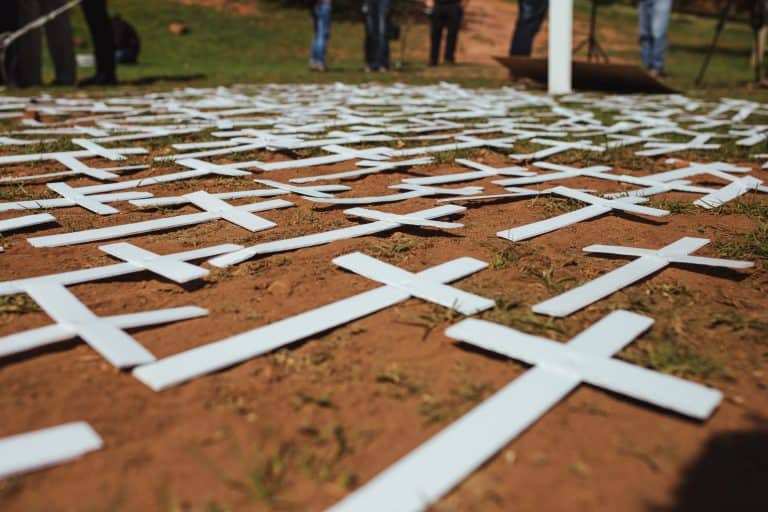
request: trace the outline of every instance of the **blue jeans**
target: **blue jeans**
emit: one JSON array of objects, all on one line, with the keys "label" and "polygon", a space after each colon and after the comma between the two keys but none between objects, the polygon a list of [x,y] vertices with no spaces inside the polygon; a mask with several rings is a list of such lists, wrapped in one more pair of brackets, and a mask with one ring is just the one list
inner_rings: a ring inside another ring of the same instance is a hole
[{"label": "blue jeans", "polygon": [[539,31],[548,9],[548,0],[519,0],[519,7],[518,16],[513,37],[511,42],[509,55],[531,56],[533,40]]},{"label": "blue jeans", "polygon": [[667,34],[673,0],[638,0],[639,36],[641,48],[641,58],[646,69],[660,72],[664,70]]},{"label": "blue jeans", "polygon": [[331,3],[320,0],[313,7],[312,12],[314,23],[314,35],[312,43],[310,60],[312,64],[319,64],[325,66],[325,58],[327,42],[330,34],[331,20]]},{"label": "blue jeans", "polygon": [[365,19],[366,29],[366,36],[369,46],[366,57],[368,67],[374,70],[389,69],[389,24],[388,20],[390,7],[390,0],[364,0]]}]

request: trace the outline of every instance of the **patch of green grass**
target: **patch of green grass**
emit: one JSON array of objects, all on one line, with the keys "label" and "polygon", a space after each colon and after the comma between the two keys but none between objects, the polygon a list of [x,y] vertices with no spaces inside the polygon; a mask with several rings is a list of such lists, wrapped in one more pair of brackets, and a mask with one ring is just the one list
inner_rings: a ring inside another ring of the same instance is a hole
[{"label": "patch of green grass", "polygon": [[525,265],[521,267],[521,272],[525,275],[534,279],[545,285],[548,291],[554,294],[559,294],[573,287],[577,283],[577,279],[571,276],[558,276],[553,265],[546,268],[541,268],[534,265]]},{"label": "patch of green grass", "polygon": [[[733,332],[754,331],[761,339],[768,330],[768,322],[753,318],[747,318],[741,315],[734,309],[728,309],[723,313],[715,314],[708,326],[711,328],[721,326],[727,326]],[[768,340],[763,341],[768,342]]]},{"label": "patch of green grass", "polygon": [[31,312],[36,312],[40,311],[40,308],[35,301],[25,294],[14,294],[0,297],[0,314],[23,314]]},{"label": "patch of green grass", "polygon": [[660,337],[640,341],[623,350],[618,356],[623,360],[662,372],[686,378],[705,380],[729,376],[722,362],[678,339],[673,332],[667,331]]},{"label": "patch of green grass", "polygon": [[749,199],[742,198],[741,200],[733,201],[725,204],[713,210],[707,210],[713,213],[726,215],[731,214],[743,214],[755,220],[763,222],[768,222],[768,202],[764,201],[759,201],[753,198]]},{"label": "patch of green grass", "polygon": [[278,494],[287,488],[287,477],[289,473],[288,460],[295,452],[293,447],[288,444],[282,444],[270,453],[258,453],[255,462],[247,469],[245,479],[228,479],[227,483],[235,489],[244,493],[250,498],[269,505],[274,503]]},{"label": "patch of green grass", "polygon": [[513,263],[519,261],[520,255],[515,247],[511,245],[496,253],[491,257],[490,267],[495,270],[506,268]]},{"label": "patch of green grass", "polygon": [[552,332],[562,334],[565,332],[561,320],[553,317],[545,317],[532,313],[527,305],[521,300],[514,298],[502,298],[496,300],[495,307],[491,310],[483,313],[482,317],[487,320],[520,330],[534,335],[539,334],[544,335]]},{"label": "patch of green grass", "polygon": [[660,209],[667,210],[673,214],[681,214],[696,213],[702,209],[696,207],[692,202],[683,200],[672,200],[664,198],[652,198],[647,204],[647,206]]},{"label": "patch of green grass", "polygon": [[37,187],[33,190],[22,184],[12,184],[8,185],[0,186],[0,201],[22,201],[52,198],[57,196],[54,192],[46,188],[42,189]]},{"label": "patch of green grass", "polygon": [[463,315],[454,309],[435,305],[431,307],[429,312],[416,315],[412,315],[398,320],[399,323],[421,327],[423,330],[422,340],[426,339],[428,336],[437,326],[448,323],[452,323],[464,317]]},{"label": "patch of green grass", "polygon": [[714,245],[718,257],[725,258],[732,258],[746,260],[751,260],[758,259],[764,262],[768,261],[768,222],[760,225],[751,231],[744,233],[734,233],[728,240],[717,240]]}]

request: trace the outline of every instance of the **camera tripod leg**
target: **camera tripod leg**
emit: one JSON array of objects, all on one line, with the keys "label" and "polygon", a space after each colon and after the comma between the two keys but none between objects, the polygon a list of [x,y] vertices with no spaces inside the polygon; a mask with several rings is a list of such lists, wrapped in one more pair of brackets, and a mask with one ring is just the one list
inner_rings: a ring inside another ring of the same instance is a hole
[{"label": "camera tripod leg", "polygon": [[717,47],[719,39],[731,10],[733,2],[733,0],[728,0],[722,11],[716,27],[715,33],[699,73],[694,83],[697,87],[703,82],[704,76],[708,67],[713,54]]}]

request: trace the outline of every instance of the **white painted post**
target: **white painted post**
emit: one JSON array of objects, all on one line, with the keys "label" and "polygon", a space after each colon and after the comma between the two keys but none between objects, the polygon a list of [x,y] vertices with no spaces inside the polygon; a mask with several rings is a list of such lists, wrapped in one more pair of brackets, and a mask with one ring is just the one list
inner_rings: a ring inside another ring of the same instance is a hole
[{"label": "white painted post", "polygon": [[573,12],[573,0],[551,0],[549,10],[549,43],[548,66],[548,92],[553,95],[570,93],[572,89],[572,54]]}]

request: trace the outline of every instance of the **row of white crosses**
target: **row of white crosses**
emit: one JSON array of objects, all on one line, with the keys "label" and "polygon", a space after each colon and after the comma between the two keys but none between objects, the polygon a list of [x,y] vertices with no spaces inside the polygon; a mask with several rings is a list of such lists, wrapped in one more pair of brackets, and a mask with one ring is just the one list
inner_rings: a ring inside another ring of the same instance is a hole
[{"label": "row of white crosses", "polygon": [[[237,250],[240,246],[228,244],[169,255],[159,255],[126,243],[121,243],[100,247],[103,251],[125,262],[106,266],[22,279],[0,283],[0,295],[28,293],[56,323],[52,325],[22,332],[0,338],[0,359],[75,337],[79,337],[111,363],[120,368],[129,368],[154,361],[155,357],[127,333],[126,329],[162,324],[205,316],[208,312],[204,309],[191,306],[104,317],[98,317],[67,290],[67,286],[147,271],[178,283],[184,283],[207,276],[209,271],[186,262]],[[62,463],[101,448],[103,440],[86,422],[74,422],[0,439],[0,478],[6,477]]]},{"label": "row of white crosses", "polygon": [[[429,163],[430,157],[397,162],[390,158],[432,154],[436,152],[476,147],[491,147],[498,150],[511,149],[516,140],[532,140],[551,147],[542,152],[521,156],[525,159],[536,159],[571,149],[601,151],[607,148],[643,143],[650,144],[649,149],[658,152],[694,149],[714,149],[705,136],[688,132],[695,139],[688,144],[666,145],[655,137],[661,133],[646,131],[638,135],[624,133],[665,119],[665,130],[679,130],[669,119],[678,112],[672,107],[666,112],[659,110],[651,114],[638,114],[632,122],[604,127],[589,113],[557,107],[554,111],[563,118],[540,130],[535,124],[527,126],[508,126],[499,132],[512,136],[496,140],[474,138],[469,132],[451,135],[454,142],[440,145],[400,149],[378,148],[358,150],[347,147],[342,144],[364,141],[361,136],[369,137],[366,142],[373,141],[377,135],[381,141],[389,140],[380,134],[391,133],[435,132],[464,128],[463,124],[445,119],[463,120],[475,117],[502,118],[506,113],[504,109],[491,105],[500,102],[492,100],[483,105],[481,101],[474,105],[469,101],[455,110],[437,107],[441,100],[430,103],[416,102],[406,108],[407,101],[402,103],[404,113],[408,107],[414,115],[432,115],[433,119],[413,120],[411,125],[392,126],[386,116],[366,116],[359,112],[345,112],[343,122],[321,120],[334,109],[331,101],[313,111],[314,120],[312,124],[303,122],[301,116],[295,116],[297,121],[287,121],[293,114],[275,103],[263,102],[257,106],[249,105],[246,97],[217,91],[212,96],[206,91],[187,90],[190,95],[194,94],[201,98],[196,106],[180,104],[168,107],[169,118],[181,123],[194,119],[216,124],[222,129],[244,128],[237,134],[224,135],[228,140],[198,145],[201,149],[225,150],[221,154],[229,154],[231,148],[240,148],[249,144],[256,144],[275,150],[308,147],[320,147],[330,155],[321,157],[268,164],[260,162],[249,162],[233,164],[216,164],[199,160],[177,160],[177,163],[191,167],[192,171],[77,189],[56,184],[50,188],[63,196],[59,201],[66,201],[106,213],[114,213],[103,204],[109,200],[99,195],[136,187],[151,185],[210,174],[230,176],[248,176],[246,169],[274,170],[306,167],[331,163],[363,159],[358,165],[361,169],[328,175],[312,176],[291,180],[296,183],[327,179],[340,179]],[[216,343],[215,347],[206,346],[164,360],[140,366],[134,371],[138,378],[159,389],[247,359],[312,334],[304,325],[320,320],[320,330],[325,330],[385,307],[383,296],[393,297],[394,292],[433,300],[447,307],[454,307],[468,315],[493,305],[490,301],[440,285],[438,267],[417,276],[358,254],[353,254],[338,259],[337,263],[344,267],[385,283],[384,291],[370,294],[365,300],[360,296],[315,311]],[[344,507],[373,498],[364,508],[374,510],[412,509],[421,510],[460,481],[466,475],[538,417],[541,405],[516,413],[521,410],[520,405],[530,405],[526,397],[536,393],[537,388],[516,395],[521,401],[508,408],[520,417],[511,424],[503,424],[489,436],[483,436],[489,429],[488,419],[503,414],[497,402],[484,404],[486,423],[477,430],[450,427],[451,432],[459,432],[459,437],[439,437],[429,443],[433,451],[426,447],[417,451],[402,468],[400,464],[387,472],[380,485],[378,478],[339,506]],[[644,374],[637,376],[639,383],[627,384],[601,380],[605,362],[578,358],[579,354],[564,351],[558,346],[552,347],[540,340],[541,350],[525,347],[510,347],[504,342],[500,352],[538,366],[531,373],[541,368],[550,371],[557,369],[560,356],[568,363],[559,376],[569,372],[575,380],[571,388],[583,381],[602,386],[699,418],[706,417],[720,398],[716,393],[696,387],[687,388],[675,380],[673,388],[684,389],[679,394],[664,398],[646,389],[644,395],[635,388],[650,383],[652,388],[657,379]],[[367,209],[355,208],[346,212],[373,221],[366,224],[243,248],[229,246],[218,252],[199,257],[217,256],[210,262],[215,265],[226,266],[259,255],[311,246],[336,240],[396,229],[407,226],[449,229],[460,227],[460,224],[432,220],[443,216],[461,212],[463,208],[450,205],[404,215],[394,215]],[[156,312],[128,318],[132,316],[97,318],[62,286],[87,278],[84,270],[59,275],[61,280],[36,278],[11,292],[27,291],[45,303],[45,296],[54,298],[64,307],[42,305],[58,323],[30,335],[40,340],[56,337],[80,335],[88,342],[88,328],[98,332],[112,332],[133,326],[135,321],[148,321]],[[48,174],[41,177],[65,176],[69,173],[84,175],[97,180],[116,180],[118,171],[139,170],[134,166],[106,170],[90,168],[77,159],[98,156],[116,160],[121,150],[109,150],[99,143],[164,136],[171,134],[193,133],[208,125],[199,124],[194,128],[184,129],[180,127],[154,130],[148,124],[145,130],[133,128],[126,133],[114,135],[76,128],[71,131],[71,135],[90,135],[92,139],[78,139],[77,143],[90,153],[77,155],[57,153],[37,156],[48,157],[66,166],[69,170]],[[242,191],[230,193],[210,194],[203,192],[196,195],[166,198],[134,197],[132,204],[139,206],[162,206],[191,203],[205,210],[204,215],[209,214],[249,228],[261,229],[270,222],[223,202],[228,200],[252,197],[272,197],[260,191]],[[127,263],[113,266],[128,265],[136,269],[148,269],[173,280],[196,279],[208,272],[203,268],[185,264],[174,258],[158,256],[128,244],[115,244],[102,248],[113,255],[125,259]],[[426,178],[413,178],[404,182],[412,188],[402,195],[420,197],[447,190],[432,185],[474,180],[496,175],[516,177],[530,177],[531,172],[524,168],[510,168],[496,169],[477,162],[460,162],[476,170],[468,173]],[[527,196],[544,192],[561,194],[590,204],[585,210],[606,212],[616,208],[645,214],[662,215],[661,211],[636,206],[636,199],[626,198],[608,200],[560,186],[545,191],[511,189],[512,195]],[[134,116],[125,120],[152,123],[162,120],[162,115],[138,115],[139,110],[132,114],[128,108],[90,104],[77,102],[69,106],[62,104],[44,111],[52,115],[68,112],[109,113]],[[479,337],[508,336],[519,335],[497,326],[472,323],[468,321],[448,331],[451,335],[490,350],[495,350],[491,344],[483,344]],[[271,189],[270,194],[294,193],[328,201],[329,192],[339,192],[339,188],[297,187],[272,181],[260,181]],[[651,188],[670,190],[683,190],[688,186],[680,180],[662,181],[657,178],[636,178],[616,175],[615,180]],[[336,140],[309,138],[303,136],[310,133],[322,133],[336,122],[335,126],[361,124],[360,136],[328,133]],[[604,134],[612,141],[602,145],[596,145],[586,141],[577,142],[557,141],[552,139],[565,136],[566,132]],[[286,116],[285,120],[275,123],[264,120],[223,120],[223,116],[269,112]],[[80,425],[76,440],[69,442],[79,454],[98,443]],[[721,195],[729,197],[747,190],[759,189],[760,185],[742,178],[733,181],[733,187]],[[733,119],[742,122],[757,108],[753,105],[744,104],[721,109],[716,115],[720,115],[729,110],[739,109]],[[687,255],[679,253],[658,255],[651,251],[641,254],[630,251],[624,253],[650,258],[665,259],[674,264]],[[531,106],[541,105],[532,95],[514,93],[509,95],[508,101]],[[387,105],[373,94],[354,97],[348,104],[369,105]],[[485,266],[475,260],[448,263],[445,271],[455,267],[457,273],[464,267],[465,276],[473,266]],[[482,444],[468,457],[463,450],[455,451],[456,441],[467,435],[460,445]],[[720,120],[701,118],[697,129],[708,129],[723,125]],[[360,90],[341,86],[333,100],[350,100],[349,93]],[[19,446],[23,447],[22,452],[32,453],[28,445],[23,445],[28,439],[14,438],[12,444],[18,454]],[[85,337],[65,321],[65,317],[76,319],[76,326],[85,325]],[[128,236],[131,229],[145,229],[146,223],[141,227],[118,228],[117,237]],[[723,260],[699,259],[684,263],[723,264]],[[179,362],[192,361],[191,368],[183,368],[181,376],[173,372],[179,368]],[[271,131],[274,127],[285,132],[251,131],[248,126],[259,126]],[[572,168],[557,167],[545,163],[539,167],[562,172]],[[461,198],[467,198],[480,190],[467,186]],[[759,130],[748,133],[733,133],[732,136],[759,137]],[[460,89],[445,89],[459,98],[468,98]],[[633,318],[617,318],[616,322],[624,326],[631,324]],[[193,308],[178,313],[193,316],[203,312]],[[207,361],[207,356],[212,353],[223,346],[223,353]],[[276,341],[265,346],[254,346],[267,337]],[[558,8],[552,19],[555,25],[563,19]],[[134,346],[134,360],[147,356]],[[199,108],[220,107],[228,111],[208,112]],[[730,262],[731,268],[745,268],[745,262]],[[141,100],[137,102],[124,101],[131,108],[143,106]],[[574,340],[574,348],[589,353],[588,347],[582,347]],[[127,358],[122,365],[129,367],[137,363]],[[435,454],[441,454],[449,459],[434,459]],[[353,198],[362,203],[373,198]],[[615,365],[609,362],[606,371],[610,372]],[[0,454],[9,453],[1,451],[8,445],[0,444]],[[679,103],[688,110],[692,104]],[[493,133],[493,130],[484,129],[481,133]],[[695,190],[699,193],[705,193],[704,187]],[[117,124],[109,130],[118,131]],[[573,361],[578,361],[580,366],[574,367]],[[448,138],[439,134],[435,139]],[[685,395],[685,403],[678,398]],[[545,409],[554,403],[542,405]],[[4,460],[14,460],[10,455]],[[196,147],[189,145],[179,149]],[[622,369],[634,375],[638,373]],[[41,436],[49,435],[43,430]],[[64,437],[55,437],[60,442]],[[395,496],[403,501],[394,501]],[[292,138],[286,134],[293,132]]]}]

